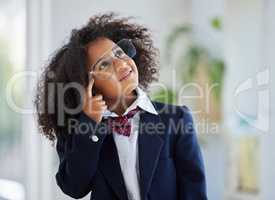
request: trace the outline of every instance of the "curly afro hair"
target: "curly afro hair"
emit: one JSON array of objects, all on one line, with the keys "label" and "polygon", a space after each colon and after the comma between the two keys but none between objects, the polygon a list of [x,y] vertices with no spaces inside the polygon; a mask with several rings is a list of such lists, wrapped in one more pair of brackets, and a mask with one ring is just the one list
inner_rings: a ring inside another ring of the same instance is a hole
[{"label": "curly afro hair", "polygon": [[[133,40],[137,51],[136,55],[133,59],[138,67],[139,79],[139,85],[146,91],[150,83],[158,80],[158,64],[157,62],[158,50],[154,47],[149,30],[145,27],[136,23],[130,22],[133,17],[119,18],[116,13],[111,12],[109,13],[95,15],[90,18],[87,24],[80,28],[72,30],[69,41],[56,51],[47,65],[43,69],[37,85],[35,100],[34,102],[37,113],[37,117],[39,131],[50,140],[54,141],[57,135],[62,133],[67,134],[68,119],[76,117],[65,112],[63,124],[58,123],[58,112],[59,112],[57,96],[58,94],[56,90],[51,91],[49,85],[53,86],[54,85],[60,83],[66,84],[74,82],[86,87],[87,87],[89,81],[87,61],[87,54],[86,47],[88,43],[99,37],[106,37],[115,42],[125,38]],[[81,103],[81,99],[79,93],[72,89],[66,91],[63,101],[66,106],[70,108],[74,108]]]}]

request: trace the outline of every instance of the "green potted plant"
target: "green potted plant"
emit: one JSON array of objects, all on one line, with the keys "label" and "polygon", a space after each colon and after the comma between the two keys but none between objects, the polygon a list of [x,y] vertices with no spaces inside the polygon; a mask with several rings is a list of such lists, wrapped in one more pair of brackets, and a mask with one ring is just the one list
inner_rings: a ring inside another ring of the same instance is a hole
[{"label": "green potted plant", "polygon": [[[178,26],[177,26],[172,30],[168,36],[166,43],[166,49],[165,54],[167,63],[171,63],[173,59],[171,53],[176,46],[176,45],[180,44],[185,47],[185,48],[176,59],[177,70],[179,70],[179,80],[185,83],[195,82],[203,86],[207,83],[212,86],[210,97],[210,101],[211,113],[204,114],[208,116],[200,116],[202,117],[206,117],[212,121],[220,121],[222,116],[221,112],[222,92],[225,70],[225,65],[224,60],[220,58],[212,56],[207,48],[198,42],[193,38],[193,30],[192,25],[188,24],[183,24]],[[175,103],[177,98],[177,91],[170,89],[167,91],[161,90],[153,94],[153,98],[164,101],[166,99],[159,99],[155,97],[161,94],[161,96],[171,95],[171,98],[167,98],[171,103]],[[211,25],[215,30],[220,31],[222,30],[222,24],[220,18],[216,17],[211,20]],[[184,46],[178,41],[183,38],[185,38]],[[203,102],[197,102],[198,106],[204,106]]]}]

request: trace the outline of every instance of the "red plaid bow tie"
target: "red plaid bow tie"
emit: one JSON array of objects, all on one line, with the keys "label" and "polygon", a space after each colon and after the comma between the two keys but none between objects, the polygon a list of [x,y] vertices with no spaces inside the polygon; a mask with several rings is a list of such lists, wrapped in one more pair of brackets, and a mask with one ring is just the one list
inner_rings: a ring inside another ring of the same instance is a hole
[{"label": "red plaid bow tie", "polygon": [[131,128],[131,123],[128,121],[141,109],[138,107],[130,111],[125,115],[117,117],[110,117],[108,118],[110,127],[112,131],[125,136],[130,136]]}]

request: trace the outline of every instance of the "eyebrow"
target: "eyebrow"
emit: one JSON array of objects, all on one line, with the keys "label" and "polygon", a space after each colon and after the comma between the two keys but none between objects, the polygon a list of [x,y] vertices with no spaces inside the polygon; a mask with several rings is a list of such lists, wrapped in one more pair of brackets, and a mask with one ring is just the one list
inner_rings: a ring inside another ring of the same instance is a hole
[{"label": "eyebrow", "polygon": [[102,57],[98,59],[96,63],[92,65],[93,67],[94,68],[90,70],[93,70],[98,63],[105,58],[104,57],[103,55]]}]

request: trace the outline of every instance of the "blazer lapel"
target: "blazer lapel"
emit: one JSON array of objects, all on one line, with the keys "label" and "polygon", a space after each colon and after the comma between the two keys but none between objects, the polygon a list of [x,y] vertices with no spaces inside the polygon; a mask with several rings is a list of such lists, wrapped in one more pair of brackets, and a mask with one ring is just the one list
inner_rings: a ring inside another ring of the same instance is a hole
[{"label": "blazer lapel", "polygon": [[144,200],[149,190],[158,160],[163,144],[163,139],[159,136],[164,132],[160,132],[161,130],[156,131],[152,131],[152,127],[157,127],[157,124],[162,122],[159,115],[155,115],[145,111],[141,111],[140,118],[139,134],[138,138],[139,160],[140,182],[141,196]]},{"label": "blazer lapel", "polygon": [[119,200],[126,200],[128,199],[123,177],[120,166],[119,159],[116,147],[113,138],[112,134],[109,134],[110,132],[108,129],[108,134],[105,138],[104,143],[101,150],[101,157],[100,166],[99,166],[104,176],[117,196]]},{"label": "blazer lapel", "polygon": [[[162,123],[160,116],[145,111],[141,111],[140,115],[139,130],[138,142],[139,164],[140,182],[141,198],[144,200],[150,188],[150,187],[158,161],[162,146],[163,146],[163,140],[160,136],[164,130],[161,130],[150,132],[153,129],[149,127],[156,127],[158,123]],[[126,188],[123,177],[120,165],[119,160],[117,149],[110,130],[108,130],[108,133],[104,141],[103,145],[101,149],[101,156],[99,164],[99,168],[115,193],[120,200],[128,200]]]}]

